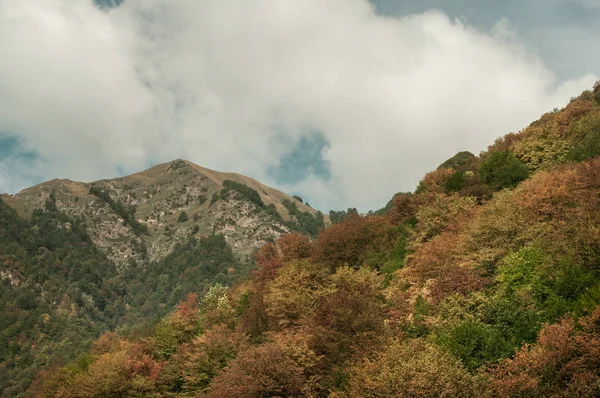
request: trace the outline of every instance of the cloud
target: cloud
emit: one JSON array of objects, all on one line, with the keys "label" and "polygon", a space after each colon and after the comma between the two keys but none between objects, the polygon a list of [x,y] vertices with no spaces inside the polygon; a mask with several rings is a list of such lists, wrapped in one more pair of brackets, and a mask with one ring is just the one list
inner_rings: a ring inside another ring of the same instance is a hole
[{"label": "cloud", "polygon": [[[552,73],[519,40],[506,22],[484,32],[434,11],[398,18],[377,15],[367,0],[278,0],[200,2],[192,0],[128,1],[110,12],[101,11],[86,0],[0,0],[0,129],[17,133],[43,159],[37,171],[46,178],[63,177],[88,180],[141,169],[152,163],[182,157],[214,169],[239,172],[298,193],[323,210],[355,206],[362,210],[383,206],[395,191],[412,190],[422,175],[459,150],[479,151],[499,136],[518,129],[592,85],[596,77],[588,75],[559,84]],[[328,165],[327,181],[315,173],[291,184],[278,183],[272,171],[302,138],[316,131],[323,137],[322,164]],[[12,186],[0,180],[0,189]]]},{"label": "cloud", "polygon": [[452,18],[459,17],[467,23],[482,29],[490,29],[502,19],[509,20],[512,27],[531,51],[535,51],[544,61],[547,66],[563,81],[591,71],[600,71],[600,54],[597,50],[600,31],[600,2],[596,0],[506,0],[493,2],[477,0],[371,0],[379,14],[398,16],[423,12],[433,8],[440,8]]}]

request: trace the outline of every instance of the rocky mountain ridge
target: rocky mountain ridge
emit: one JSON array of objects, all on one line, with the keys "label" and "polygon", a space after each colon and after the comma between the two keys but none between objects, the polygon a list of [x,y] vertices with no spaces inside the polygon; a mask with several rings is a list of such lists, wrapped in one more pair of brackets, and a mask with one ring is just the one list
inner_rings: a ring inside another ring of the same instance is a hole
[{"label": "rocky mountain ridge", "polygon": [[[2,199],[22,217],[29,218],[37,207],[42,209],[51,196],[58,209],[72,217],[81,219],[94,244],[103,250],[109,259],[122,269],[132,263],[157,261],[170,253],[176,245],[193,236],[200,237],[215,234],[222,234],[237,256],[245,262],[256,249],[288,232],[297,218],[289,212],[290,205],[300,213],[318,217],[323,216],[300,200],[243,175],[214,171],[184,160],[178,159],[129,176],[86,183],[62,179],[55,179],[24,190],[14,195],[2,195]],[[254,202],[234,189],[224,189],[224,182],[230,182],[257,192],[260,197]]]}]

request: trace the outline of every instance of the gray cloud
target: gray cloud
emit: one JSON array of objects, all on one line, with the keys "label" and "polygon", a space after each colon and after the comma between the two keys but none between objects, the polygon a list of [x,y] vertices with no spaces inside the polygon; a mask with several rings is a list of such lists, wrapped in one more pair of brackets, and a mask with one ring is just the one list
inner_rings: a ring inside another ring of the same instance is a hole
[{"label": "gray cloud", "polygon": [[[441,12],[434,11],[402,17],[379,16],[366,0],[247,1],[227,0],[212,2],[155,0],[151,2],[130,0],[111,12],[101,12],[88,1],[0,0],[0,129],[18,134],[41,158],[37,172],[49,179],[57,176],[88,180],[112,175],[119,170],[134,171],[156,162],[182,157],[211,168],[243,173],[301,194],[319,208],[356,206],[364,210],[383,205],[395,191],[412,190],[423,174],[460,149],[478,152],[500,135],[522,128],[545,111],[560,105],[592,84],[596,76],[586,75],[558,84],[554,74],[524,44],[505,21],[486,30],[450,19]],[[327,145],[321,146],[322,161],[329,166],[327,182],[317,172],[291,184],[277,184],[272,168],[310,131],[319,131]],[[13,185],[0,179],[0,188],[7,189]]]},{"label": "gray cloud", "polygon": [[600,36],[600,0],[512,0],[492,1],[470,0],[371,0],[378,12],[385,15],[400,16],[423,12],[434,8],[442,10],[452,18],[459,18],[470,25],[485,29],[489,29],[503,19],[508,20],[523,42],[527,45],[529,50],[535,52],[561,80],[572,78],[593,71],[600,72],[600,54],[598,40]]}]

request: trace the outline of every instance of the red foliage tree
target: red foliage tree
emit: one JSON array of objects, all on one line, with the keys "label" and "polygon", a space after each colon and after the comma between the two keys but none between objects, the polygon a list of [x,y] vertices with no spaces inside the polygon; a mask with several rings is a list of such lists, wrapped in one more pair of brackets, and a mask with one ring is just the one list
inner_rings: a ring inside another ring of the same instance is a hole
[{"label": "red foliage tree", "polygon": [[386,215],[390,222],[395,225],[399,225],[406,222],[415,217],[416,213],[418,209],[418,199],[415,195],[411,194],[399,194],[394,198],[393,205],[391,209]]},{"label": "red foliage tree", "polygon": [[[395,244],[397,237],[393,232],[393,227],[383,216],[372,216],[368,217],[352,216],[321,231],[313,245],[313,261],[327,265],[332,269],[345,265],[352,267],[361,267],[370,256],[390,250]],[[376,267],[382,264],[366,264]]]},{"label": "red foliage tree", "polygon": [[210,391],[206,396],[212,398],[229,398],[246,397],[250,398],[271,397],[297,397],[304,396],[303,389],[305,382],[303,375],[303,369],[286,356],[284,351],[279,345],[272,343],[267,343],[260,346],[251,348],[239,354],[221,374],[214,378],[210,386]]},{"label": "red foliage tree", "polygon": [[277,245],[281,251],[283,262],[288,262],[294,260],[309,258],[311,254],[311,244],[310,240],[306,235],[298,233],[291,233],[283,236],[277,241]]},{"label": "red foliage tree", "polygon": [[579,321],[579,325],[570,317],[565,318],[559,324],[545,326],[539,334],[536,344],[523,347],[514,357],[489,370],[493,390],[499,396],[542,396],[591,397],[600,395],[600,306],[591,315]]},{"label": "red foliage tree", "polygon": [[259,284],[273,279],[276,273],[276,270],[284,263],[280,252],[276,244],[272,243],[268,243],[261,247],[255,256],[256,262],[259,269],[254,273],[254,281]]},{"label": "red foliage tree", "polygon": [[323,369],[327,374],[329,369],[341,364],[351,356],[359,353],[364,354],[373,350],[381,343],[384,336],[384,322],[387,314],[381,286],[383,278],[374,271],[365,269],[353,270],[347,267],[343,267],[330,277],[333,290],[330,294],[322,298],[310,326],[313,335],[311,347],[318,355],[323,355]]}]

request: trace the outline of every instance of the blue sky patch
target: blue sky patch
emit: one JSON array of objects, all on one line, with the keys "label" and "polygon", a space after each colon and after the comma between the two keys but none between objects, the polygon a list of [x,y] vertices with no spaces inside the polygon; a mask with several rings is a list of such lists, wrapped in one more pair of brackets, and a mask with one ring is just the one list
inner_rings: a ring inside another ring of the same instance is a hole
[{"label": "blue sky patch", "polygon": [[278,165],[269,169],[268,173],[278,184],[294,184],[301,181],[310,175],[318,176],[326,181],[330,179],[330,169],[328,163],[323,157],[323,150],[329,146],[328,142],[322,134],[314,132],[303,136],[300,139],[288,152],[280,156]]},{"label": "blue sky patch", "polygon": [[38,158],[39,156],[36,152],[24,149],[22,140],[17,137],[13,135],[9,135],[4,133],[0,133],[0,162],[8,158],[20,158],[26,160],[32,160]]}]

